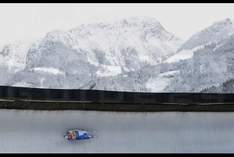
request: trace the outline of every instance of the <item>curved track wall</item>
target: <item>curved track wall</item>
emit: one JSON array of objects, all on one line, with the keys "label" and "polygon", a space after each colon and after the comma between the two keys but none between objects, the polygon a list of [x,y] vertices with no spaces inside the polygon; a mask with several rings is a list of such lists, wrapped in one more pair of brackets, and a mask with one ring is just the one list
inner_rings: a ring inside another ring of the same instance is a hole
[{"label": "curved track wall", "polygon": [[98,90],[89,90],[67,89],[50,89],[28,88],[18,87],[0,86],[0,108],[15,109],[30,109],[63,110],[69,109],[88,110],[118,111],[234,111],[234,94],[203,93],[151,93],[129,92],[106,91]]}]

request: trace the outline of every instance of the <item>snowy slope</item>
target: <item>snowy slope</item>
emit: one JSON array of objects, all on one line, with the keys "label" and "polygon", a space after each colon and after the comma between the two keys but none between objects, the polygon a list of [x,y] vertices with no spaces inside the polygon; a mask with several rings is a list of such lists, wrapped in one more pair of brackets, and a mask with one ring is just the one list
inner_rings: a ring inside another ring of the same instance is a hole
[{"label": "snowy slope", "polygon": [[9,70],[13,70],[15,72],[24,69],[24,67],[26,63],[26,56],[31,45],[31,43],[28,43],[17,42],[3,46],[0,50],[0,65],[2,65],[7,66]]},{"label": "snowy slope", "polygon": [[165,60],[164,62],[168,63],[177,62],[183,60],[189,59],[193,57],[193,53],[200,49],[201,49],[208,45],[213,44],[217,44],[217,46],[221,42],[231,37],[234,33],[234,25],[232,20],[228,18],[221,21],[216,22],[210,26],[204,29],[197,33],[196,33],[181,45],[177,51],[178,52],[174,55]]},{"label": "snowy slope", "polygon": [[221,21],[216,22],[210,26],[199,32],[194,34],[191,38],[182,45],[179,49],[179,51],[185,49],[192,49],[198,46],[205,45],[211,43],[216,43],[220,41],[224,40],[228,38],[232,35],[234,34],[234,25],[232,20],[228,18]]},{"label": "snowy slope", "polygon": [[146,87],[148,90],[149,88],[151,92],[161,92],[165,90],[170,83],[174,78],[174,75],[179,72],[177,71],[170,71],[162,73],[161,73],[156,76],[158,77],[153,77],[148,79],[146,83]]},{"label": "snowy slope", "polygon": [[199,92],[203,90],[212,86],[218,86],[224,82],[234,77],[233,74],[233,63],[232,65],[234,47],[232,46],[234,29],[233,22],[229,19],[225,19],[225,20],[217,22],[194,35],[180,47],[176,54],[170,57],[163,62],[166,63],[175,65],[174,70],[180,71],[174,77],[168,85],[168,88],[164,89],[165,91],[174,92]]},{"label": "snowy slope", "polygon": [[26,56],[29,49],[31,45],[31,43],[29,43],[15,42],[1,47],[0,50],[0,85],[8,85],[10,79],[14,78],[14,77],[17,72],[22,70],[25,68],[26,62]]},{"label": "snowy slope", "polygon": [[162,62],[166,63],[170,63],[168,64],[172,63],[181,62],[179,61],[187,60],[192,58],[194,53],[195,52],[200,49],[204,48],[205,45],[201,45],[196,47],[195,48],[183,50],[178,51],[177,53],[168,58],[164,61]]},{"label": "snowy slope", "polygon": [[221,41],[217,44],[215,43],[208,45],[201,49],[195,52],[193,57],[185,65],[185,66],[180,69],[180,72],[176,79],[172,82],[170,87],[170,91],[180,91],[199,92],[207,88],[214,86],[218,86],[227,81],[234,78],[234,71],[233,73],[234,66],[234,48],[233,44],[234,40],[234,36],[230,36],[228,39]]}]

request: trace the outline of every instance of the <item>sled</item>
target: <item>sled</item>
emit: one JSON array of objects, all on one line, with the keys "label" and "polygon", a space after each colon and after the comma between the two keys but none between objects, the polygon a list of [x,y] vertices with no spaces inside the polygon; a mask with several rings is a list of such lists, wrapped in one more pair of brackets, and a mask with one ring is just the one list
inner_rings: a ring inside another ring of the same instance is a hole
[{"label": "sled", "polygon": [[64,138],[70,141],[82,140],[86,140],[94,137],[87,131],[78,129],[70,129],[72,130],[68,130],[64,136]]}]

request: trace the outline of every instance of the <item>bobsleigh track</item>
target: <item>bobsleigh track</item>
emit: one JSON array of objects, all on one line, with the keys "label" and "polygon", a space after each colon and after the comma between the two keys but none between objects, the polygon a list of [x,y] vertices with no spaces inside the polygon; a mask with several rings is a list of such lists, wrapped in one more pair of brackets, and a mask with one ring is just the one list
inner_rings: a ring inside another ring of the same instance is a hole
[{"label": "bobsleigh track", "polygon": [[[86,152],[90,153],[101,152],[149,152],[157,152],[161,153],[168,152],[177,152],[181,153],[188,152],[234,152],[234,113],[230,112],[150,112],[114,112],[92,111],[52,111],[18,110],[8,110],[2,109],[0,112],[0,152],[64,152],[68,153],[79,152]],[[78,128],[87,130],[93,133],[94,138],[86,141],[72,142],[66,141],[63,136],[67,129]]]},{"label": "bobsleigh track", "polygon": [[[177,152],[182,153],[187,152],[191,153],[204,152],[234,152],[234,102],[234,94],[192,93],[140,93],[101,91],[79,90],[63,90],[41,89],[10,87],[0,87],[0,152],[67,152],[65,153],[84,152],[92,153],[101,152],[145,152],[149,153],[154,152],[158,153]],[[70,142],[65,140],[63,136],[67,130],[72,128],[83,129],[89,131],[93,134],[94,138],[84,141]]]}]

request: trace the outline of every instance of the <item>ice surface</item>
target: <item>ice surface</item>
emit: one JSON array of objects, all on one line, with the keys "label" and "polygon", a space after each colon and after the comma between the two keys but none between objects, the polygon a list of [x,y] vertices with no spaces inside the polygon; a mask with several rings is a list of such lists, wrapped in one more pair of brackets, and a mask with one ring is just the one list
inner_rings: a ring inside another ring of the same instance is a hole
[{"label": "ice surface", "polygon": [[[216,113],[168,112],[159,112],[149,113],[145,112],[139,113],[107,112],[85,111],[50,111],[0,110],[0,152],[234,152],[234,113]],[[66,141],[63,136],[67,130],[73,128],[78,128],[93,132],[94,137],[90,140],[73,143]]]}]

